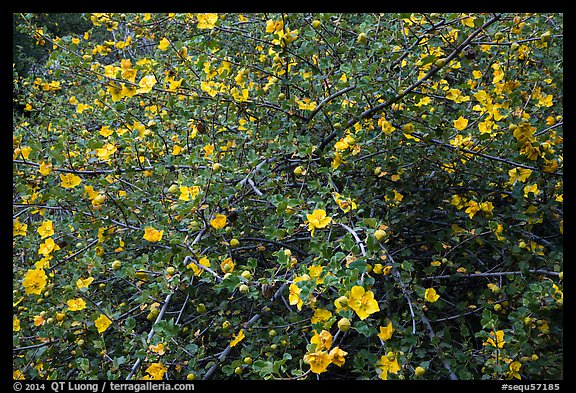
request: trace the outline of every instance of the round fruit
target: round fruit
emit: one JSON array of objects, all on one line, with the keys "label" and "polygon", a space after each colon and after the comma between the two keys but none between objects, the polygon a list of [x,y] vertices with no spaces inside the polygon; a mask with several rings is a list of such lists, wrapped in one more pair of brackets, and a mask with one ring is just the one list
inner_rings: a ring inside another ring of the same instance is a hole
[{"label": "round fruit", "polygon": [[277,335],[277,332],[273,329],[268,332],[268,333],[270,337],[273,337]]},{"label": "round fruit", "polygon": [[351,325],[350,321],[346,318],[341,318],[338,322],[338,328],[343,332],[345,332],[349,330],[351,326]]},{"label": "round fruit", "polygon": [[321,22],[319,20],[315,20],[312,22],[312,26],[316,29],[320,27],[321,26]]},{"label": "round fruit", "polygon": [[435,65],[440,68],[441,67],[442,67],[446,64],[446,60],[443,58],[436,60]]},{"label": "round fruit", "polygon": [[119,260],[115,260],[112,264],[111,267],[112,265],[113,270],[120,270],[122,265],[120,261]]},{"label": "round fruit", "polygon": [[343,307],[346,307],[348,304],[349,298],[346,296],[341,296],[335,300]]},{"label": "round fruit", "polygon": [[380,175],[381,171],[381,167],[376,167],[373,172],[376,176]]},{"label": "round fruit", "polygon": [[206,307],[204,303],[201,303],[196,306],[196,308],[197,312],[202,313],[206,312]]},{"label": "round fruit", "polygon": [[252,278],[252,274],[249,271],[245,270],[241,273],[241,276],[247,280],[249,280]]},{"label": "round fruit", "polygon": [[175,268],[171,266],[169,266],[166,270],[166,274],[171,276],[175,274]]},{"label": "round fruit", "polygon": [[501,305],[499,304],[495,304],[493,308],[494,308],[495,311],[500,311],[501,309]]},{"label": "round fruit", "polygon": [[362,45],[365,45],[367,42],[367,35],[364,33],[360,33],[357,38],[357,42]]},{"label": "round fruit", "polygon": [[146,280],[147,276],[147,273],[143,271],[137,271],[135,274],[136,278],[143,281]]},{"label": "round fruit", "polygon": [[230,240],[230,246],[233,247],[237,247],[239,244],[239,240],[235,238],[234,238]]},{"label": "round fruit", "polygon": [[564,281],[563,280],[563,272],[564,271],[560,272],[558,276],[560,280]]},{"label": "round fruit", "polygon": [[304,168],[302,166],[298,166],[294,169],[293,173],[296,175],[302,175],[304,172]]},{"label": "round fruit", "polygon": [[531,357],[532,361],[537,361],[539,358],[540,357],[536,354],[533,354]]},{"label": "round fruit", "polygon": [[334,129],[338,130],[342,128],[342,124],[339,122],[335,123],[334,122],[333,128],[334,126]]},{"label": "round fruit", "polygon": [[224,321],[222,324],[222,328],[225,329],[229,329],[231,325],[232,324],[228,321]]},{"label": "round fruit", "polygon": [[279,93],[278,98],[278,100],[284,100],[286,97],[287,96],[283,93]]},{"label": "round fruit", "polygon": [[420,366],[417,366],[415,370],[415,375],[419,377],[422,377],[425,373],[426,371],[427,370]]},{"label": "round fruit", "polygon": [[212,166],[212,168],[214,172],[218,172],[222,171],[223,167],[222,164],[218,163],[214,163]]},{"label": "round fruit", "polygon": [[253,363],[253,359],[250,357],[245,357],[243,360],[244,364],[251,365]]},{"label": "round fruit", "polygon": [[374,237],[379,241],[385,240],[384,239],[386,235],[386,232],[382,230],[379,229],[374,232]]},{"label": "round fruit", "polygon": [[250,290],[249,289],[248,285],[244,284],[242,284],[241,286],[240,284],[239,290],[240,292],[245,294],[246,293]]},{"label": "round fruit", "polygon": [[518,50],[519,46],[520,46],[517,42],[513,42],[510,47],[512,51],[514,51]]},{"label": "round fruit", "polygon": [[195,380],[195,374],[193,373],[189,373],[188,375],[187,373],[186,379],[189,380]]},{"label": "round fruit", "polygon": [[237,367],[236,367],[234,371],[235,373],[235,374],[239,375],[242,374],[242,370],[243,371],[241,367],[239,366]]},{"label": "round fruit", "polygon": [[290,249],[284,249],[284,254],[287,256],[292,256],[292,253]]},{"label": "round fruit", "polygon": [[168,189],[168,193],[172,194],[176,194],[179,190],[179,187],[175,184],[171,185]]}]

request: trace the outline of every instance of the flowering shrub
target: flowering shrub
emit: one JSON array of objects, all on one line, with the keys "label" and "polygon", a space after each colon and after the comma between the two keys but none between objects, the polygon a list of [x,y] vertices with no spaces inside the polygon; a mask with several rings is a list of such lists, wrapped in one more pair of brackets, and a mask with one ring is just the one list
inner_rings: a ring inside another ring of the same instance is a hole
[{"label": "flowering shrub", "polygon": [[555,379],[563,378],[563,68],[562,14],[85,14],[92,27],[82,34],[59,37],[49,33],[34,14],[15,14],[17,29],[50,53],[44,65],[24,78],[14,70],[13,197],[13,377],[17,379]]}]

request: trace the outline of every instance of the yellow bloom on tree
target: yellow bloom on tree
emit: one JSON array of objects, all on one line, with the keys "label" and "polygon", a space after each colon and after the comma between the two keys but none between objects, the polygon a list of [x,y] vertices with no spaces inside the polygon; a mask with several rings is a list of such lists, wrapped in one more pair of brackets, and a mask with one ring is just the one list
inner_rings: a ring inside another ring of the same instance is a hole
[{"label": "yellow bloom on tree", "polygon": [[38,253],[39,254],[46,256],[48,256],[52,251],[59,250],[60,248],[54,241],[52,238],[48,238],[40,245]]},{"label": "yellow bloom on tree", "polygon": [[54,234],[53,222],[50,220],[46,221],[44,221],[41,226],[37,230],[41,237],[41,239],[51,236]]},{"label": "yellow bloom on tree", "polygon": [[385,116],[382,116],[378,121],[378,125],[382,130],[385,134],[391,134],[396,128],[383,117]]},{"label": "yellow bloom on tree", "polygon": [[350,210],[354,210],[357,209],[357,205],[353,199],[349,198],[343,198],[340,194],[336,192],[332,192],[332,195],[339,207],[346,213],[350,211]]},{"label": "yellow bloom on tree", "polygon": [[377,368],[380,372],[379,377],[383,380],[388,380],[388,372],[392,373],[397,374],[400,368],[397,357],[397,353],[389,352],[388,354],[380,357]]},{"label": "yellow bloom on tree", "polygon": [[94,278],[93,277],[89,277],[85,279],[79,278],[76,283],[78,289],[85,288],[86,288],[93,282]]},{"label": "yellow bloom on tree", "polygon": [[492,346],[499,349],[503,348],[504,345],[506,341],[504,339],[504,331],[502,330],[498,330],[495,334],[492,330],[490,333],[490,337],[482,344],[485,346]]},{"label": "yellow bloom on tree", "polygon": [[214,150],[214,146],[210,144],[203,147],[204,153],[205,151],[204,158],[206,159],[211,155],[213,154]]},{"label": "yellow bloom on tree", "polygon": [[342,156],[339,152],[335,151],[334,154],[334,156],[331,164],[331,168],[334,170],[338,168],[342,163],[348,163],[344,160],[343,160]]},{"label": "yellow bloom on tree", "polygon": [[332,316],[332,314],[329,310],[323,309],[317,308],[319,309],[316,309],[313,316],[312,317],[310,322],[313,324],[315,323],[328,321]]},{"label": "yellow bloom on tree", "polygon": [[524,197],[527,198],[529,193],[533,193],[535,196],[539,194],[540,190],[539,192],[538,186],[535,182],[534,184],[525,186],[524,189]]},{"label": "yellow bloom on tree", "polygon": [[521,379],[521,377],[519,373],[520,368],[523,367],[521,363],[517,361],[514,361],[509,364],[509,370],[507,374],[507,379],[513,379],[513,378],[517,379]]},{"label": "yellow bloom on tree", "polygon": [[224,228],[225,227],[227,223],[227,219],[226,215],[222,214],[216,214],[215,218],[211,220],[210,219],[210,224],[213,228],[218,229]]},{"label": "yellow bloom on tree", "polygon": [[458,89],[449,89],[447,95],[446,93],[446,98],[453,101],[457,103],[460,103],[465,102],[470,100],[470,97],[468,96],[463,95],[461,91]]},{"label": "yellow bloom on tree", "polygon": [[75,299],[71,299],[67,301],[68,309],[71,311],[78,311],[83,310],[86,306],[86,305],[85,301],[81,298],[77,298]]},{"label": "yellow bloom on tree", "polygon": [[100,334],[107,330],[110,325],[112,324],[112,322],[106,315],[102,314],[95,320],[94,324]]},{"label": "yellow bloom on tree", "polygon": [[158,46],[158,50],[159,49],[163,51],[167,50],[169,46],[170,42],[167,38],[164,37],[160,42]]},{"label": "yellow bloom on tree", "polygon": [[433,288],[427,288],[425,291],[424,295],[424,299],[428,302],[430,302],[432,303],[437,301],[440,297],[436,292],[437,291]]},{"label": "yellow bloom on tree", "polygon": [[181,186],[179,187],[180,193],[179,200],[186,201],[190,201],[190,199],[195,199],[198,194],[199,194],[200,190],[201,189],[197,186],[185,187],[187,186]]},{"label": "yellow bloom on tree", "polygon": [[20,320],[15,316],[13,316],[13,332],[17,332],[20,331]]},{"label": "yellow bloom on tree", "polygon": [[220,267],[224,273],[229,273],[233,271],[235,267],[235,265],[231,258],[226,258],[221,262]]},{"label": "yellow bloom on tree", "polygon": [[243,329],[242,329],[237,333],[239,334],[233,334],[233,340],[229,343],[230,347],[234,347],[235,346],[246,337],[245,336]]},{"label": "yellow bloom on tree", "polygon": [[384,327],[380,326],[379,328],[380,332],[378,336],[382,341],[386,341],[390,339],[392,337],[394,330],[392,323],[393,322],[389,322],[387,326]]},{"label": "yellow bloom on tree", "polygon": [[42,161],[39,166],[39,167],[38,171],[44,176],[45,176],[49,175],[52,171],[52,165],[48,163],[48,164],[43,161]]},{"label": "yellow bloom on tree", "polygon": [[304,222],[308,224],[308,230],[311,231],[311,236],[314,236],[315,229],[319,228],[325,228],[332,220],[331,218],[326,216],[325,210],[319,209],[314,210],[312,214],[307,214],[307,221]]},{"label": "yellow bloom on tree", "polygon": [[316,351],[324,349],[329,350],[332,344],[333,337],[331,333],[327,330],[323,330],[319,333],[315,333],[313,337],[312,337],[310,341],[312,345],[313,344],[316,345]]},{"label": "yellow bloom on tree", "polygon": [[167,369],[163,364],[159,363],[152,363],[145,371],[148,375],[145,376],[141,379],[148,380],[162,380],[165,373],[166,373]]},{"label": "yellow bloom on tree", "polygon": [[325,351],[317,351],[315,352],[306,354],[303,359],[305,363],[310,364],[310,369],[313,373],[318,374],[325,372],[327,368],[331,361],[329,354]]},{"label": "yellow bloom on tree", "polygon": [[142,78],[138,84],[139,88],[138,87],[137,92],[138,94],[143,93],[147,93],[151,91],[154,86],[157,82],[155,76],[151,75],[147,75]]},{"label": "yellow bloom on tree", "polygon": [[468,120],[461,116],[456,120],[454,120],[453,124],[456,129],[460,131],[465,129],[466,128],[468,124]]},{"label": "yellow bloom on tree", "polygon": [[309,274],[305,274],[299,277],[295,277],[293,281],[289,287],[289,305],[296,305],[298,310],[301,310],[303,304],[303,300],[301,299],[299,295],[302,289],[297,285],[298,282],[303,281],[310,280]]},{"label": "yellow bloom on tree", "polygon": [[144,239],[150,242],[157,242],[161,240],[163,235],[164,230],[157,230],[152,227],[145,227],[145,232],[143,236]]},{"label": "yellow bloom on tree", "polygon": [[331,363],[332,363],[340,367],[345,363],[345,357],[348,353],[349,352],[344,351],[338,347],[334,347],[328,354],[330,358]]},{"label": "yellow bloom on tree", "polygon": [[77,176],[72,173],[69,173],[65,175],[64,174],[60,174],[61,184],[62,187],[67,189],[76,187],[76,186],[80,184],[82,180],[79,176]]},{"label": "yellow bloom on tree", "polygon": [[16,218],[13,222],[13,236],[26,236],[28,224],[22,223],[20,222],[18,218]]},{"label": "yellow bloom on tree", "polygon": [[[195,275],[198,276],[205,270],[199,267],[194,263],[192,262],[185,267],[192,269]],[[207,258],[203,256],[198,260],[198,264],[199,264],[206,267],[210,267],[210,262]]]},{"label": "yellow bloom on tree", "polygon": [[370,315],[379,311],[380,311],[378,303],[374,298],[374,293],[371,291],[367,291],[361,286],[354,286],[351,290],[349,295],[348,306],[354,310],[361,320],[365,319]]},{"label": "yellow bloom on tree", "polygon": [[44,269],[38,268],[32,270],[28,270],[22,282],[23,287],[24,286],[26,294],[33,294],[40,295],[46,285],[47,279]]},{"label": "yellow bloom on tree", "polygon": [[315,101],[311,101],[309,98],[305,98],[301,100],[297,98],[295,98],[295,102],[297,103],[299,109],[311,111],[315,109],[317,105]]},{"label": "yellow bloom on tree", "polygon": [[509,177],[510,175],[509,183],[513,185],[516,181],[525,182],[531,174],[532,170],[526,168],[522,168],[518,167],[519,168],[515,168],[508,171]]},{"label": "yellow bloom on tree", "polygon": [[216,13],[200,13],[198,14],[197,15],[198,23],[196,27],[199,29],[213,29],[218,19],[218,14]]}]

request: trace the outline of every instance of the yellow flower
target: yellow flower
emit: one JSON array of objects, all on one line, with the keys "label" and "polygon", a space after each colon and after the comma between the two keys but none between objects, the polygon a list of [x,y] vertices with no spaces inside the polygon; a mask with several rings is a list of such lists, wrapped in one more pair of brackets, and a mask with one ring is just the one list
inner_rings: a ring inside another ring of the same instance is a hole
[{"label": "yellow flower", "polygon": [[538,195],[540,191],[539,192],[538,186],[535,182],[534,184],[528,186],[528,185],[524,187],[524,197],[527,198],[529,193],[533,193],[534,195]]},{"label": "yellow flower", "polygon": [[330,332],[326,330],[323,330],[319,333],[315,333],[313,336],[310,341],[312,345],[313,344],[316,345],[316,350],[320,350],[324,349],[329,350],[332,344],[333,337]]},{"label": "yellow flower", "polygon": [[167,38],[164,37],[160,42],[158,46],[158,50],[159,49],[163,51],[167,50],[169,46],[170,42]]},{"label": "yellow flower", "polygon": [[81,178],[71,173],[65,175],[64,174],[60,174],[61,184],[62,187],[67,189],[69,188],[73,188],[81,183]]},{"label": "yellow flower", "polygon": [[163,364],[159,363],[152,363],[145,371],[148,375],[145,376],[141,379],[150,380],[162,380],[165,373],[166,373],[167,369]]},{"label": "yellow flower", "polygon": [[354,210],[357,209],[357,204],[350,198],[343,198],[340,194],[336,192],[332,192],[333,197],[340,208],[346,213],[350,211],[350,210]]},{"label": "yellow flower", "polygon": [[477,212],[480,211],[480,205],[475,201],[468,201],[468,208],[464,211],[469,214],[470,219],[472,219]]},{"label": "yellow flower", "polygon": [[152,227],[145,227],[145,232],[143,236],[144,239],[150,242],[157,242],[161,240],[163,235],[163,230],[158,231]]},{"label": "yellow flower", "polygon": [[[198,276],[205,270],[199,267],[194,263],[192,262],[185,267],[188,268],[192,269],[195,275]],[[203,256],[198,260],[198,264],[199,264],[206,267],[210,267],[210,262],[207,258]]]},{"label": "yellow flower", "polygon": [[38,171],[44,176],[45,176],[49,175],[52,171],[52,165],[50,164],[48,164],[43,161],[42,161],[39,166],[39,167]]},{"label": "yellow flower", "polygon": [[210,221],[210,225],[214,228],[216,229],[220,229],[225,227],[227,223],[227,219],[226,215],[222,214],[216,214],[215,218]]},{"label": "yellow flower", "polygon": [[511,379],[515,378],[517,379],[521,379],[521,377],[519,373],[520,368],[522,367],[521,363],[517,361],[512,361],[509,366],[509,370],[507,374],[507,379]]},{"label": "yellow flower", "polygon": [[314,210],[312,214],[307,214],[307,221],[304,222],[308,224],[308,230],[311,231],[311,236],[314,236],[315,229],[320,228],[325,228],[332,220],[331,218],[326,216],[326,212],[322,209]]},{"label": "yellow flower", "polygon": [[324,322],[331,318],[332,314],[329,310],[323,309],[317,308],[319,309],[316,309],[314,314],[311,319],[312,324],[320,322]]},{"label": "yellow flower", "polygon": [[455,103],[460,103],[465,102],[470,100],[470,96],[464,96],[460,90],[458,89],[449,89],[447,95],[446,93],[446,98],[450,100],[457,102]]},{"label": "yellow flower", "polygon": [[86,305],[85,301],[81,298],[76,298],[78,299],[71,299],[67,301],[68,309],[71,311],[78,311],[83,310],[86,306]]},{"label": "yellow flower", "polygon": [[230,347],[234,347],[235,346],[246,337],[245,336],[243,329],[241,329],[236,336],[236,334],[233,334],[233,340],[229,343]]},{"label": "yellow flower", "polygon": [[156,345],[149,345],[149,349],[153,352],[158,354],[159,355],[163,355],[165,352],[165,345],[162,343],[160,343]]},{"label": "yellow flower", "polygon": [[367,291],[361,286],[355,286],[351,289],[348,304],[348,306],[354,310],[361,320],[366,319],[369,315],[374,313],[380,311],[378,303],[374,298],[374,293],[371,291]]},{"label": "yellow flower", "polygon": [[229,273],[233,271],[235,267],[235,265],[232,260],[231,258],[227,258],[223,260],[220,265],[221,268],[224,273]]},{"label": "yellow flower", "polygon": [[397,353],[389,352],[388,354],[380,357],[378,364],[378,369],[380,373],[379,377],[383,380],[388,380],[388,372],[392,373],[397,374],[400,369],[398,362]]},{"label": "yellow flower", "polygon": [[41,226],[37,230],[41,237],[41,239],[51,236],[54,234],[53,222],[50,220],[46,221],[44,221]]},{"label": "yellow flower", "polygon": [[510,175],[509,183],[513,185],[516,181],[525,182],[531,174],[533,170],[517,167],[519,168],[515,168],[508,171],[509,177]]},{"label": "yellow flower", "polygon": [[301,292],[301,288],[297,284],[298,282],[303,281],[310,280],[310,276],[308,274],[304,274],[304,275],[299,277],[295,277],[293,281],[289,287],[289,301],[290,305],[296,305],[299,311],[301,309],[303,304],[303,300],[301,299],[299,295]]},{"label": "yellow flower", "polygon": [[456,129],[460,131],[465,129],[466,128],[468,124],[468,120],[461,116],[456,120],[454,120],[453,124]]},{"label": "yellow flower", "polygon": [[146,75],[141,79],[139,83],[139,87],[137,90],[137,94],[143,93],[147,93],[151,91],[153,87],[157,82],[155,76],[151,75]]},{"label": "yellow flower", "polygon": [[54,241],[52,238],[48,238],[40,245],[38,253],[39,254],[46,256],[48,256],[51,252],[55,250],[59,250],[60,248]]},{"label": "yellow flower", "polygon": [[40,268],[37,268],[33,270],[28,270],[22,282],[23,287],[24,286],[26,294],[33,294],[40,295],[46,285],[47,279],[44,269]]},{"label": "yellow flower", "polygon": [[498,330],[494,335],[494,331],[490,332],[490,337],[482,344],[485,346],[492,346],[496,348],[503,348],[504,345],[506,341],[504,339],[504,331],[502,330]]},{"label": "yellow flower", "polygon": [[334,170],[338,168],[342,163],[348,163],[344,160],[343,160],[342,156],[339,152],[335,151],[334,154],[333,160],[331,164],[331,168]]},{"label": "yellow flower", "polygon": [[340,367],[345,363],[345,357],[348,353],[344,351],[338,347],[334,347],[328,354],[330,358],[331,363],[332,363]]},{"label": "yellow flower", "polygon": [[216,13],[199,13],[198,15],[197,13],[198,23],[196,27],[199,29],[213,29],[218,19],[218,14]]},{"label": "yellow flower", "polygon": [[382,116],[378,121],[378,125],[382,130],[385,134],[391,134],[396,128],[390,123],[386,120],[384,116]]},{"label": "yellow flower", "polygon": [[295,98],[295,102],[298,104],[298,108],[302,110],[306,110],[311,111],[315,109],[316,107],[316,103],[315,101],[311,101],[309,98],[305,98],[301,100],[297,98]]},{"label": "yellow flower", "polygon": [[79,278],[76,283],[76,284],[79,289],[82,288],[86,288],[93,282],[94,278],[93,277],[89,277],[85,279]]},{"label": "yellow flower", "polygon": [[205,151],[204,158],[208,158],[209,156],[213,154],[214,150],[214,146],[209,144],[209,145],[204,146],[203,149]]},{"label": "yellow flower", "polygon": [[310,370],[314,373],[319,374],[326,371],[327,368],[331,361],[329,354],[325,351],[317,351],[315,352],[306,354],[303,359],[305,363],[310,364]]},{"label": "yellow flower", "polygon": [[106,315],[102,314],[101,314],[99,318],[96,319],[94,323],[99,333],[102,333],[107,330],[110,325],[112,324],[112,322]]},{"label": "yellow flower", "polygon": [[13,236],[26,236],[28,224],[22,223],[20,222],[18,218],[15,220],[13,220]]},{"label": "yellow flower", "polygon": [[308,270],[312,279],[315,279],[317,284],[322,284],[324,281],[324,279],[320,277],[322,273],[324,267],[320,265],[314,265],[309,267],[308,266]]},{"label": "yellow flower", "polygon": [[179,187],[180,193],[179,200],[186,201],[190,201],[190,198],[195,199],[198,194],[199,194],[200,190],[201,189],[197,186],[185,187],[187,186],[181,186]]},{"label": "yellow flower", "polygon": [[435,289],[433,288],[429,288],[425,290],[424,297],[425,300],[432,303],[437,301],[438,300],[440,296],[437,294]]},{"label": "yellow flower", "polygon": [[20,331],[20,320],[15,316],[13,316],[13,331],[16,332]]},{"label": "yellow flower", "polygon": [[381,340],[386,341],[390,339],[392,337],[394,330],[392,323],[393,322],[389,322],[387,326],[384,327],[380,326],[379,328],[380,332],[378,336]]}]

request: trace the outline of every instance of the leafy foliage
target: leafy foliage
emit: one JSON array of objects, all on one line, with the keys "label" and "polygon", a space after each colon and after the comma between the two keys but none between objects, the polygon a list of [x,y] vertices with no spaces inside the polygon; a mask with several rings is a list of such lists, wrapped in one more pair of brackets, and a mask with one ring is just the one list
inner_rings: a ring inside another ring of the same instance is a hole
[{"label": "leafy foliage", "polygon": [[233,379],[553,379],[562,378],[563,232],[563,45],[562,14],[86,14],[91,27],[80,33],[59,35],[34,14],[16,14],[16,28],[49,54],[41,75],[25,76],[14,66],[14,97],[24,112],[14,111],[13,158],[14,378],[63,379]]}]

